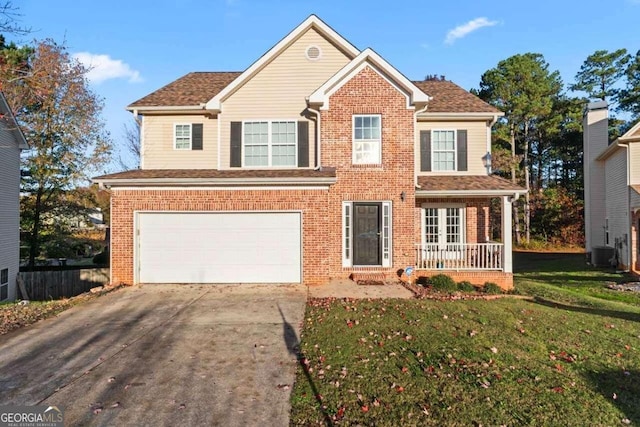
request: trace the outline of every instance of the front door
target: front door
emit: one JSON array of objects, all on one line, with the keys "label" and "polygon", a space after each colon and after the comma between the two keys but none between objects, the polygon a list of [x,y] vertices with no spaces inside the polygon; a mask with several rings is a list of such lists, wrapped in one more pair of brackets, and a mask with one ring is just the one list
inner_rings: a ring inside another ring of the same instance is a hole
[{"label": "front door", "polygon": [[381,203],[354,203],[354,265],[381,265]]}]

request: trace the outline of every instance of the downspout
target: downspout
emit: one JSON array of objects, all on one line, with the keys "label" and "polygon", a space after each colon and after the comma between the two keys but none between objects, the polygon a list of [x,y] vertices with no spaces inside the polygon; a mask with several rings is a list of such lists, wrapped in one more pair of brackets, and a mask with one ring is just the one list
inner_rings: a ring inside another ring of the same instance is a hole
[{"label": "downspout", "polygon": [[421,188],[418,183],[418,173],[417,164],[420,163],[415,161],[415,140],[416,135],[419,135],[418,130],[417,124],[418,120],[418,115],[426,111],[428,107],[428,102],[424,107],[414,112],[414,142],[413,140],[414,147],[414,185],[416,189],[420,189]]},{"label": "downspout", "polygon": [[321,136],[320,138],[321,130],[321,114],[319,110],[314,109],[310,107],[308,103],[309,99],[307,97],[307,110],[312,113],[316,115],[317,119],[316,124],[317,129],[316,138],[316,160],[314,170],[322,170],[321,161]]},{"label": "downspout", "polygon": [[[498,115],[496,114],[490,122],[488,127],[487,128],[487,132],[486,153],[490,155],[491,155],[492,150],[491,143],[491,137],[492,127],[497,123],[498,119]],[[492,170],[490,165],[487,169],[488,175],[492,175]]]},{"label": "downspout", "polygon": [[627,192],[626,209],[628,217],[627,237],[626,241],[627,249],[627,260],[628,264],[625,272],[632,270],[632,232],[632,212],[630,208],[630,193],[631,189],[630,184],[630,148],[628,144],[625,144],[624,147],[626,150],[626,182]]}]

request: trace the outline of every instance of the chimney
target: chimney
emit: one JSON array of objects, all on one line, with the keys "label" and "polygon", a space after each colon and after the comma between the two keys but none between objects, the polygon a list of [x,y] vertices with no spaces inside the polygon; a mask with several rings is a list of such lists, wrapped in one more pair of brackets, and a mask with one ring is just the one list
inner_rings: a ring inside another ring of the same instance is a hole
[{"label": "chimney", "polygon": [[585,214],[585,249],[587,253],[591,253],[593,262],[593,248],[605,246],[605,220],[606,214],[605,199],[605,170],[604,163],[595,159],[609,146],[608,129],[608,105],[606,100],[588,103],[583,118],[583,151]]}]

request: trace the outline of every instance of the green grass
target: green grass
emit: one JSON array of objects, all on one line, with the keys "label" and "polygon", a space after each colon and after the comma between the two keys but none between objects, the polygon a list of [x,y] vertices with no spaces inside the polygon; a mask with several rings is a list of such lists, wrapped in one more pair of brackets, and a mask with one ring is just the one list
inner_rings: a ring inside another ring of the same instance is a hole
[{"label": "green grass", "polygon": [[624,280],[614,273],[585,268],[582,255],[556,255],[548,259],[540,255],[517,254],[516,289],[531,298],[463,301],[405,300],[312,300],[308,303],[301,343],[301,359],[291,399],[292,411],[291,425],[435,425],[611,425],[640,424],[640,298],[636,295],[603,289],[603,281]]}]

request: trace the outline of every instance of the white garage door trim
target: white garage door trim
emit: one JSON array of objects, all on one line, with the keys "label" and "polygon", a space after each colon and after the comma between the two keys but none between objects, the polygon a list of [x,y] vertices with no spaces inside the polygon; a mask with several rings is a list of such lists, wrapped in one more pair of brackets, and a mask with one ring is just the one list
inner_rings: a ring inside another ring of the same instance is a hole
[{"label": "white garage door trim", "polygon": [[[135,211],[134,216],[134,269],[135,283],[300,283],[302,279],[302,211]],[[178,239],[168,239],[166,227],[182,231],[177,232]],[[216,240],[206,237],[207,231],[216,236]],[[176,251],[167,248],[169,244],[176,244]],[[142,253],[142,245],[152,249]],[[193,215],[186,223],[184,215]],[[253,227],[254,232],[247,232],[247,227]],[[223,246],[225,251],[215,250]],[[189,225],[198,227],[189,229]]]}]

